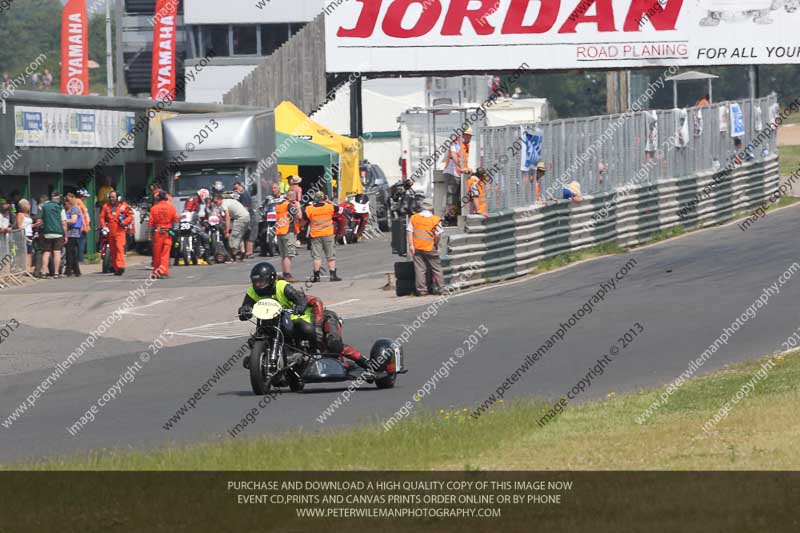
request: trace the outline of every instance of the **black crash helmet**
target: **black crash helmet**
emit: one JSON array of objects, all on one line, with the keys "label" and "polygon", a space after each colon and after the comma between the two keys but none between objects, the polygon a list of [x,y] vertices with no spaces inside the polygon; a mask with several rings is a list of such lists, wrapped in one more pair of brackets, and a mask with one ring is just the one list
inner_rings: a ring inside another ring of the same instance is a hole
[{"label": "black crash helmet", "polygon": [[260,296],[271,296],[274,292],[277,275],[275,268],[270,263],[262,262],[254,266],[250,274],[250,279],[255,292]]}]

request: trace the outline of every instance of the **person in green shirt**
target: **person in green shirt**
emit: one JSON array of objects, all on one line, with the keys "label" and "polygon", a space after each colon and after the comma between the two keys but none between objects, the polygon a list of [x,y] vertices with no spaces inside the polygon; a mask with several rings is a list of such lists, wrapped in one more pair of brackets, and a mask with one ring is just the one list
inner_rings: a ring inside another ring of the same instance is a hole
[{"label": "person in green shirt", "polygon": [[41,206],[41,216],[43,224],[43,248],[42,265],[49,265],[50,257],[52,253],[54,267],[50,275],[54,277],[60,277],[58,270],[61,259],[61,252],[67,239],[67,229],[66,214],[61,202],[61,195],[56,191],[52,191],[50,201]]}]

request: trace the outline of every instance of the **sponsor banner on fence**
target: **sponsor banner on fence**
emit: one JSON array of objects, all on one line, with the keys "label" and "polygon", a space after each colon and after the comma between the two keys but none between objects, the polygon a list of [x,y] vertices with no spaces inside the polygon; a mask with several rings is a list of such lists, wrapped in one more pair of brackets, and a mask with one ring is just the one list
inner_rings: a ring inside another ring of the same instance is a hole
[{"label": "sponsor banner on fence", "polygon": [[[135,126],[135,113],[106,110],[46,107],[15,106],[15,146],[24,147],[74,147],[97,148],[114,148]],[[119,147],[133,149],[135,144],[131,141]]]},{"label": "sponsor banner on fence", "polygon": [[476,71],[513,70],[525,61],[537,70],[552,69],[642,67],[665,65],[779,64],[800,62],[800,49],[794,37],[800,18],[797,0],[546,0],[501,0],[474,2],[459,0],[360,0],[344,3],[326,13],[326,59],[328,72],[351,72],[355,65],[361,65],[360,70],[373,72]]}]

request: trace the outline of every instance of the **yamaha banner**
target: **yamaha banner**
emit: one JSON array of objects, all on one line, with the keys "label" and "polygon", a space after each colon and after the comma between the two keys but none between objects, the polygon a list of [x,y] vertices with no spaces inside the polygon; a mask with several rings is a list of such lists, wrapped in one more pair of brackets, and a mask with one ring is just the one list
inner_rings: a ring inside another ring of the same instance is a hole
[{"label": "yamaha banner", "polygon": [[151,86],[151,98],[158,100],[174,100],[176,96],[175,92],[176,84],[176,24],[178,5],[177,0],[157,0],[154,21]]},{"label": "yamaha banner", "polygon": [[63,9],[62,14],[61,55],[61,93],[72,95],[88,95],[89,91],[88,56],[88,24],[86,4],[86,0],[68,0]]}]

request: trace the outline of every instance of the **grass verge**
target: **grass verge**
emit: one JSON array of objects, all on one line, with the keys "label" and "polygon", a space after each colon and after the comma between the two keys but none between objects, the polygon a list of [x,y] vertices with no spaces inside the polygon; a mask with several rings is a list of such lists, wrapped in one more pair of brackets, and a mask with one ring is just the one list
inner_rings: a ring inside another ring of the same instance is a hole
[{"label": "grass verge", "polygon": [[[60,470],[460,470],[794,470],[800,468],[800,410],[796,407],[800,398],[800,352],[741,364],[686,383],[642,426],[633,421],[663,392],[664,388],[622,395],[609,394],[609,399],[571,406],[542,429],[536,423],[549,406],[534,400],[500,404],[476,420],[469,418],[467,407],[423,413],[406,419],[388,433],[377,422],[346,430],[314,433],[296,432],[272,438],[245,438],[143,452],[102,452],[23,465],[13,465],[13,469]],[[769,359],[775,365],[709,434],[701,427],[731,400]]]},{"label": "grass verge", "polygon": [[616,243],[610,242],[606,242],[586,249],[570,252],[538,261],[535,273],[541,273],[553,270],[575,262],[601,256],[627,252],[627,250]]},{"label": "grass verge", "polygon": [[800,146],[780,146],[779,150],[780,176],[790,176],[800,168]]}]

